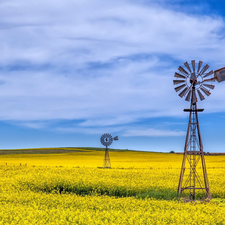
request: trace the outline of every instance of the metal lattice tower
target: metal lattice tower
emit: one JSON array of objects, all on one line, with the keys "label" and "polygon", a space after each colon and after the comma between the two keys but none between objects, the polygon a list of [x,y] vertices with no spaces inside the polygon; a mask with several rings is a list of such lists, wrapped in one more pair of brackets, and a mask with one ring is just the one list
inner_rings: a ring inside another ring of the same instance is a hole
[{"label": "metal lattice tower", "polygon": [[176,86],[175,89],[177,92],[181,90],[179,96],[182,97],[186,96],[185,100],[190,101],[191,99],[190,108],[188,109],[184,109],[185,112],[189,112],[189,120],[185,143],[183,159],[179,182],[178,189],[178,197],[188,197],[189,200],[194,200],[197,198],[204,198],[211,199],[211,195],[209,185],[205,161],[203,147],[198,118],[198,112],[202,112],[204,109],[197,109],[197,103],[198,99],[203,100],[205,99],[204,95],[208,96],[211,94],[208,89],[214,89],[214,85],[208,83],[216,80],[214,78],[206,79],[205,78],[213,74],[213,70],[207,73],[206,72],[209,67],[207,64],[201,69],[202,61],[199,61],[197,71],[195,68],[195,62],[196,61],[192,60],[192,70],[188,63],[184,63],[185,67],[187,68],[188,72],[181,66],[177,69],[182,73],[175,73],[175,77],[184,79],[173,80],[175,85],[179,84],[181,86]]}]

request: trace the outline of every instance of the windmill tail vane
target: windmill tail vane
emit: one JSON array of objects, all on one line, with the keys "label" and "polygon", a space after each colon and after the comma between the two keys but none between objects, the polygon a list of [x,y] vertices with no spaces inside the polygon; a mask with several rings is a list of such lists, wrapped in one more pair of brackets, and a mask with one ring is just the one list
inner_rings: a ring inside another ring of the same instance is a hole
[{"label": "windmill tail vane", "polygon": [[219,82],[225,81],[225,67],[222,68],[215,71],[214,72],[215,79]]},{"label": "windmill tail vane", "polygon": [[116,140],[119,140],[118,136],[116,136],[112,139]]}]

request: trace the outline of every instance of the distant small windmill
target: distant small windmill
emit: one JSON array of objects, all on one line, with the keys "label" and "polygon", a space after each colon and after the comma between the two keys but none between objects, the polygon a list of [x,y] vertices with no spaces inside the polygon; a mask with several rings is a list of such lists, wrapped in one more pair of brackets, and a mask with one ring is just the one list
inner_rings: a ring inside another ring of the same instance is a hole
[{"label": "distant small windmill", "polygon": [[111,166],[108,150],[108,146],[112,144],[113,140],[119,140],[118,137],[119,136],[117,136],[113,138],[110,134],[106,133],[101,136],[100,140],[103,146],[104,145],[106,147],[105,150],[105,154],[103,162],[103,167],[106,168],[111,168]]}]

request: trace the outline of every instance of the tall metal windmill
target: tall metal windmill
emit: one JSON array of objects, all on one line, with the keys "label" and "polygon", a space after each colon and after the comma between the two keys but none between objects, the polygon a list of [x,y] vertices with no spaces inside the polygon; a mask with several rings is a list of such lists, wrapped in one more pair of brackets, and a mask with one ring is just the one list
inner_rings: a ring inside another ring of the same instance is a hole
[{"label": "tall metal windmill", "polygon": [[119,136],[117,136],[113,138],[110,134],[106,133],[101,136],[100,140],[102,144],[103,145],[107,148],[105,148],[105,153],[103,163],[103,167],[106,168],[111,168],[111,166],[108,150],[108,146],[112,144],[113,140],[119,140],[118,137]]},{"label": "tall metal windmill", "polygon": [[205,109],[197,109],[197,100],[204,100],[206,95],[207,96],[211,95],[210,90],[214,89],[215,85],[210,84],[215,81],[215,77],[212,77],[214,74],[213,70],[207,72],[209,65],[207,64],[202,67],[203,62],[199,61],[196,67],[195,59],[191,61],[191,66],[186,62],[184,63],[185,69],[181,66],[178,68],[179,72],[175,72],[174,77],[178,78],[172,82],[176,85],[175,90],[179,95],[182,99],[184,96],[186,101],[190,101],[190,109],[184,109],[185,112],[189,112],[189,120],[185,143],[183,159],[179,182],[178,189],[178,197],[188,196],[189,200],[195,200],[197,196],[199,198],[204,198],[211,199],[211,195],[209,185],[204,155],[203,146],[200,130],[198,118],[198,112],[201,112]]}]

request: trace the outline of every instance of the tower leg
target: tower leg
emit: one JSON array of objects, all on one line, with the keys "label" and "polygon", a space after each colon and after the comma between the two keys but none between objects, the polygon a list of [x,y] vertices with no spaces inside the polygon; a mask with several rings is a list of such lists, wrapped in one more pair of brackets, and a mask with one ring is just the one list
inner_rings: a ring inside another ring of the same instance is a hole
[{"label": "tower leg", "polygon": [[[178,188],[178,198],[180,198],[182,194],[182,187],[183,179],[185,171],[185,167],[187,152],[188,148],[189,136],[190,130],[190,126],[188,126],[186,137],[185,145],[184,150],[184,152],[182,164],[180,176]],[[190,112],[189,121],[189,125],[191,122],[191,114]]]}]

